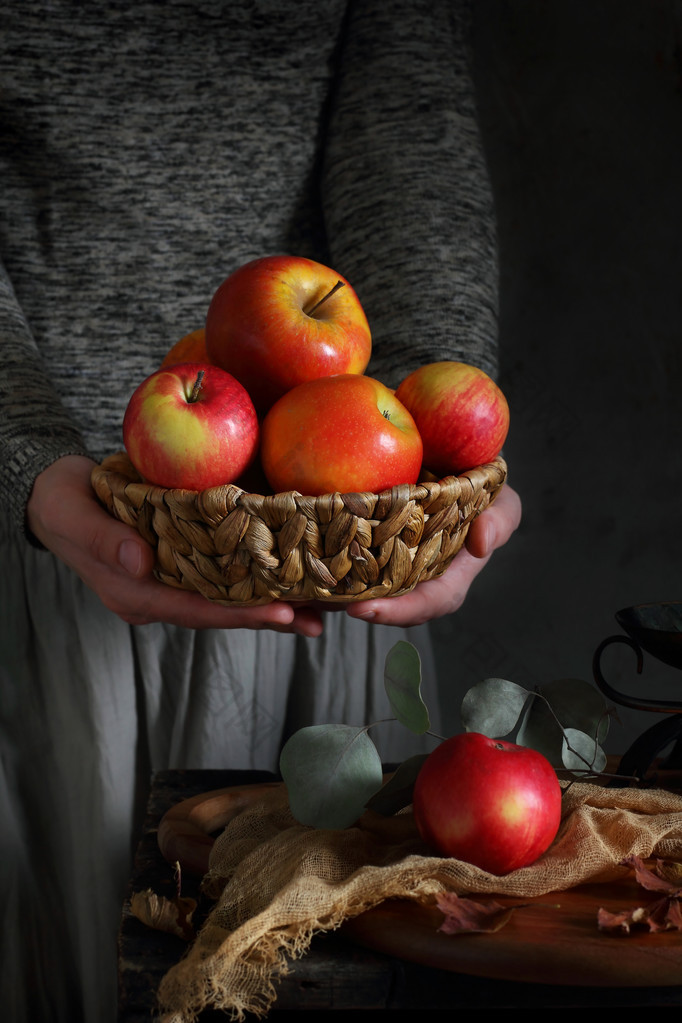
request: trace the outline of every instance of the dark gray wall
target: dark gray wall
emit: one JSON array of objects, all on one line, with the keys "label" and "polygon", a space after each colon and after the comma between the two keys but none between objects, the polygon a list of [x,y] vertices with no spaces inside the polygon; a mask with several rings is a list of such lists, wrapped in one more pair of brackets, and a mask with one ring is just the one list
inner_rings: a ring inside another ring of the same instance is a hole
[{"label": "dark gray wall", "polygon": [[[496,554],[458,614],[436,626],[454,669],[440,680],[448,708],[449,731],[459,730],[458,708],[464,691],[481,678],[497,674],[530,686],[559,676],[591,679],[591,656],[600,639],[620,630],[612,617],[617,609],[636,603],[682,598],[682,486],[680,480],[682,349],[682,3],[669,0],[475,0],[479,105],[498,208],[501,261],[501,383],[511,401],[512,425],[506,449],[511,481],[524,499],[524,524],[509,546]],[[682,674],[646,657],[642,679],[636,677],[634,655],[620,646],[604,659],[611,681],[621,689],[682,698]],[[656,716],[622,709],[606,748],[621,752]]]}]

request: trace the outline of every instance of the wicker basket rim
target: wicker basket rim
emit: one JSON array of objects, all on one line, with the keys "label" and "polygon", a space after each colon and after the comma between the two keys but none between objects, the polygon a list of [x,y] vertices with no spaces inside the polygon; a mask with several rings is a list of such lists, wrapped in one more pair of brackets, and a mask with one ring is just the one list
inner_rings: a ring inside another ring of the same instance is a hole
[{"label": "wicker basket rim", "polygon": [[126,480],[127,484],[142,487],[150,496],[154,493],[166,495],[178,505],[185,503],[195,503],[199,495],[205,500],[227,500],[234,504],[243,496],[248,497],[250,504],[267,508],[278,505],[283,501],[290,500],[310,506],[325,505],[340,500],[344,503],[351,502],[376,502],[393,499],[400,495],[403,500],[423,500],[431,495],[452,489],[457,490],[462,486],[459,481],[467,479],[472,487],[480,486],[488,479],[507,479],[507,463],[500,454],[490,461],[457,474],[444,477],[440,479],[422,480],[414,484],[399,484],[380,492],[332,492],[320,495],[306,495],[294,490],[272,494],[262,494],[245,490],[234,483],[225,484],[199,491],[180,488],[167,488],[142,480],[124,450],[106,457],[92,472],[96,475],[103,473],[116,475]]}]

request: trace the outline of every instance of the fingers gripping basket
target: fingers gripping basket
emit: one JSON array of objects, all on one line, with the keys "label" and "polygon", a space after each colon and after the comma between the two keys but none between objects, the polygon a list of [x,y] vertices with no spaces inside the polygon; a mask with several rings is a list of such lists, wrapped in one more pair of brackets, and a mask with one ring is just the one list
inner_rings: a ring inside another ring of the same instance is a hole
[{"label": "fingers gripping basket", "polygon": [[223,604],[247,606],[282,600],[346,602],[399,595],[412,589],[417,583],[441,574],[461,547],[473,519],[493,501],[506,477],[506,463],[500,458],[457,477],[396,487],[380,494],[356,493],[306,497],[293,492],[264,496],[246,492],[231,484],[200,492],[166,489],[142,482],[124,452],[110,456],[93,471],[92,483],[100,501],[116,518],[133,526],[156,549],[156,576],[174,587],[201,592],[209,600]]}]

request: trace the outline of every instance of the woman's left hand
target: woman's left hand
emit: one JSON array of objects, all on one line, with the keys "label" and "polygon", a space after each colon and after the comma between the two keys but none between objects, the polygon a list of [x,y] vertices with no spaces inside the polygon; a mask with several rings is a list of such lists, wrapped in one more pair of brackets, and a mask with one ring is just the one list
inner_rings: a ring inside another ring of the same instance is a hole
[{"label": "woman's left hand", "polygon": [[494,550],[504,545],[519,525],[521,518],[521,502],[517,492],[505,484],[492,505],[472,522],[464,547],[456,556],[444,574],[437,578],[418,584],[412,591],[399,597],[377,599],[359,602],[349,606],[347,612],[350,616],[378,624],[405,627],[419,625],[457,610],[463,603],[473,581],[487,563]]}]

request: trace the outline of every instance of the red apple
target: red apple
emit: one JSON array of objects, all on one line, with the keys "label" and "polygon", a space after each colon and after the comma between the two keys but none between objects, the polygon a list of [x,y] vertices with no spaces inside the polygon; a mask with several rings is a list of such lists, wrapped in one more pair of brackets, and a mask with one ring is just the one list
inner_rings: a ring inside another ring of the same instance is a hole
[{"label": "red apple", "polygon": [[279,397],[298,384],[311,379],[341,373],[364,373],[371,351],[370,329],[359,299],[347,280],[330,268],[305,258],[284,255],[260,258],[244,265],[231,274],[217,290],[210,304],[206,321],[206,342],[209,359],[235,376],[247,389],[259,412],[265,412]]},{"label": "red apple", "polygon": [[379,492],[401,483],[417,482],[422,460],[422,442],[412,418],[387,387],[371,377],[354,374],[342,374],[309,381],[289,391],[271,408],[262,425],[261,458],[266,477],[275,492],[293,490],[312,496],[333,492]]},{"label": "red apple", "polygon": [[140,384],[134,392],[127,407],[123,424],[124,445],[131,461],[142,477],[152,483],[165,487],[201,490],[233,481],[248,467],[256,453],[259,439],[259,426],[254,406],[242,385],[222,369],[205,363],[182,363],[166,369],[159,369]]},{"label": "red apple", "polygon": [[474,864],[491,873],[501,875],[534,862],[553,842],[560,824],[562,793],[556,774],[548,760],[535,750],[472,732],[456,735],[446,740],[429,755],[416,780],[413,796],[413,809],[416,824],[423,840],[445,855]]},{"label": "red apple", "polygon": [[167,353],[161,363],[159,368],[165,368],[185,362],[199,362],[203,363],[210,362],[206,353],[205,334],[205,328],[201,327],[185,335],[176,342]]},{"label": "red apple", "polygon": [[424,365],[413,372],[402,381],[396,391],[396,397],[408,408],[416,422],[424,443],[424,466],[439,477],[460,473],[488,462],[498,455],[506,438],[509,426],[509,408],[503,392],[484,371],[465,363],[444,361]]}]

